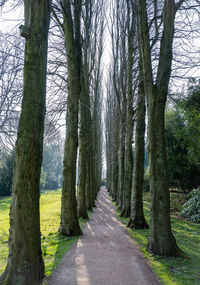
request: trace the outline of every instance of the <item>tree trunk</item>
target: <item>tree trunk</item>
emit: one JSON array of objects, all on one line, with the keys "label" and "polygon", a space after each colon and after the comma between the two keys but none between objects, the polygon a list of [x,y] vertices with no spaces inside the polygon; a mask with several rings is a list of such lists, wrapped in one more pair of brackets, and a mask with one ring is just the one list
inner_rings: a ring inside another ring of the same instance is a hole
[{"label": "tree trunk", "polygon": [[112,146],[111,144],[112,150],[112,178],[111,185],[113,196],[114,201],[117,201],[118,191],[118,171],[119,167],[118,162],[118,148],[119,148],[118,144],[119,144],[118,140],[119,135],[118,133],[116,121],[112,121],[113,127],[114,128],[112,140]]},{"label": "tree trunk", "polygon": [[86,177],[87,179],[86,172],[86,158],[87,138],[87,117],[86,119],[87,113],[87,107],[86,107],[84,98],[85,96],[85,87],[84,89],[82,85],[82,90],[80,100],[80,125],[81,123],[80,130],[79,138],[80,146],[80,161],[79,188],[78,210],[78,216],[84,218],[84,219],[88,219],[87,209],[86,200]]},{"label": "tree trunk", "polygon": [[51,1],[29,1],[29,10],[31,10],[31,21],[29,30],[30,34],[26,41],[25,52],[23,99],[20,119],[16,144],[16,150],[13,175],[12,198],[10,216],[9,251],[8,263],[4,273],[1,278],[0,283],[10,285],[28,285],[26,284],[35,285],[44,277],[44,265],[41,250],[40,225],[39,203],[40,191],[40,175],[42,160],[43,143],[44,121],[45,112],[46,80],[47,51],[48,43],[48,33],[50,17],[50,11]]},{"label": "tree trunk", "polygon": [[[125,157],[125,167],[124,190],[124,194],[122,211],[121,216],[128,217],[130,216],[131,206],[131,194],[132,186],[133,166],[133,148],[132,150],[133,138],[134,121],[133,98],[134,94],[133,85],[133,74],[134,52],[134,39],[136,30],[135,27],[136,22],[135,20],[133,7],[132,10],[130,6],[129,0],[127,0],[127,12],[128,20],[127,18],[128,26],[128,82],[127,106],[126,125],[126,134]],[[132,18],[131,15],[131,9],[132,11]]]},{"label": "tree trunk", "polygon": [[126,119],[126,102],[125,98],[123,98],[121,114],[120,127],[120,132],[119,141],[120,139],[119,145],[120,143],[119,152],[119,176],[118,174],[119,183],[118,192],[119,190],[118,199],[118,207],[121,211],[122,210],[124,199],[124,185],[125,167],[125,139],[126,135],[125,131]]},{"label": "tree trunk", "polygon": [[151,209],[150,232],[149,240],[148,244],[147,249],[155,254],[169,256],[177,256],[181,253],[177,246],[175,240],[171,231],[170,216],[170,201],[168,185],[168,175],[166,157],[165,135],[164,128],[164,111],[165,111],[163,102],[159,100],[155,100],[155,102],[149,110],[149,151],[150,173],[151,201]]},{"label": "tree trunk", "polygon": [[149,228],[144,217],[143,206],[143,191],[144,169],[144,146],[145,124],[145,102],[144,87],[141,69],[140,71],[139,79],[138,94],[137,106],[136,119],[136,124],[135,145],[134,168],[133,183],[133,187],[131,207],[131,217],[128,226],[135,229]]},{"label": "tree trunk", "polygon": [[[65,235],[78,235],[82,233],[79,224],[77,214],[76,189],[76,162],[77,158],[78,136],[78,114],[79,98],[81,89],[80,80],[80,69],[81,63],[80,54],[77,52],[81,50],[79,46],[80,42],[80,34],[77,39],[77,28],[74,33],[74,27],[80,26],[80,15],[74,20],[78,21],[73,25],[71,10],[71,4],[69,0],[64,0],[63,3],[64,28],[65,36],[65,42],[67,58],[68,74],[68,99],[67,104],[66,127],[66,134],[64,154],[63,171],[63,179],[61,211],[61,219],[59,231]],[[76,13],[80,13],[80,10],[78,12],[76,9]]]}]

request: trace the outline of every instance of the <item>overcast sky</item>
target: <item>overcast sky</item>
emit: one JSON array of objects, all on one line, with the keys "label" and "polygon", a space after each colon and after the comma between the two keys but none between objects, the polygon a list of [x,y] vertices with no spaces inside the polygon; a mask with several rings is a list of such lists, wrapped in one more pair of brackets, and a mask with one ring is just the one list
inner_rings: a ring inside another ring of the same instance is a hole
[{"label": "overcast sky", "polygon": [[20,26],[23,22],[23,5],[17,8],[13,8],[11,5],[11,2],[10,5],[8,0],[7,2],[1,10],[0,13],[0,31],[3,32],[8,32],[13,30]]}]

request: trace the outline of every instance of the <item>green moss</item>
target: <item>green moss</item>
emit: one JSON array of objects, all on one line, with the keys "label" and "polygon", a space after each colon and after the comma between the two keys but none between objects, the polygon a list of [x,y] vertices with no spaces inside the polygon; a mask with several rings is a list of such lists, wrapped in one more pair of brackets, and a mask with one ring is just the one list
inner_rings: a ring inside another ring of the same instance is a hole
[{"label": "green moss", "polygon": [[[42,251],[45,264],[45,272],[46,276],[49,276],[54,268],[59,264],[62,259],[64,255],[72,246],[75,241],[77,241],[78,237],[70,237],[62,236],[58,231],[60,221],[61,201],[61,190],[54,191],[46,191],[42,193],[40,201],[41,230]],[[1,198],[0,201],[0,275],[2,274],[5,268],[7,262],[8,252],[8,241],[9,219],[9,211],[11,198]],[[86,220],[80,219],[80,224],[82,228],[86,222]]]},{"label": "green moss", "polygon": [[[143,252],[144,256],[149,262],[152,266],[155,272],[160,279],[162,284],[171,285],[193,285],[200,284],[200,228],[198,224],[191,223],[179,218],[173,209],[173,213],[171,221],[172,223],[172,230],[177,242],[178,246],[186,253],[188,257],[187,259],[181,258],[174,258],[172,257],[168,258],[150,255],[146,250],[146,246],[148,241],[149,229],[141,230],[135,230],[133,231],[127,228],[130,234],[136,241],[139,246],[140,250]],[[145,193],[144,200],[144,208],[145,218],[149,224],[150,206],[149,195]],[[127,218],[120,218],[123,222],[123,223],[127,224],[129,219]],[[176,195],[172,194],[171,199],[177,199]],[[120,211],[117,211],[118,216],[120,217]],[[172,206],[176,202],[172,200]],[[180,201],[181,199],[179,194]],[[176,206],[179,208],[179,205]]]}]

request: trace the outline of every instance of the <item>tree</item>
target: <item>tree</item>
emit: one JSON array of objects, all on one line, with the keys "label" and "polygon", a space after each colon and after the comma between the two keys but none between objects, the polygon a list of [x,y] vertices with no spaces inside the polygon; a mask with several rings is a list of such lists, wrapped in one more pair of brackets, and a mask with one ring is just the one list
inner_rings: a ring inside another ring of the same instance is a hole
[{"label": "tree", "polygon": [[[147,10],[147,4],[145,0],[138,1],[138,16],[139,38],[139,47],[142,61],[144,80],[145,92],[147,100],[148,120],[148,134],[149,152],[150,174],[151,204],[150,234],[147,249],[154,254],[169,256],[180,256],[182,253],[176,244],[176,242],[171,230],[170,217],[170,204],[168,182],[168,175],[166,155],[166,150],[164,126],[164,114],[168,90],[168,86],[171,72],[172,54],[172,47],[174,35],[174,24],[175,16],[183,1],[176,3],[172,0],[165,0],[163,10],[163,28],[161,38],[157,71],[156,77],[154,82],[153,75],[149,28]],[[157,9],[157,1],[154,1],[155,9]],[[158,28],[158,22],[155,22],[155,28]]]},{"label": "tree", "polygon": [[47,52],[48,30],[49,26],[51,1],[30,1],[25,1],[25,23],[23,35],[26,37],[24,72],[23,99],[22,108],[18,130],[15,156],[10,217],[9,250],[9,255],[6,268],[1,278],[0,283],[12,285],[17,284],[26,285],[24,284],[37,285],[44,275],[44,265],[41,250],[40,227],[39,202],[40,190],[40,175],[42,160],[43,132],[44,128],[46,74]]},{"label": "tree", "polygon": [[80,24],[81,5],[81,1],[77,0],[74,3],[73,15],[72,10],[73,3],[69,0],[62,0],[62,9],[64,21],[63,26],[65,37],[65,43],[67,59],[68,75],[68,94],[67,103],[66,126],[66,134],[64,154],[63,171],[62,201],[61,212],[61,219],[59,231],[65,235],[78,235],[82,233],[79,224],[77,214],[76,189],[76,166],[77,158],[78,136],[78,123],[79,101],[81,89],[80,76],[81,59]]}]

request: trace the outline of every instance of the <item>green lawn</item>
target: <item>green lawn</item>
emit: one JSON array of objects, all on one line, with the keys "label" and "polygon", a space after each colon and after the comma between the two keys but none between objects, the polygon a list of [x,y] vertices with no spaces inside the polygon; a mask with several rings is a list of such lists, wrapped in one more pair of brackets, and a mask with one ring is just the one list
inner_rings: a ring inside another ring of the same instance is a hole
[{"label": "green lawn", "polygon": [[[146,247],[148,239],[149,230],[133,230],[128,229],[130,233],[138,243],[142,252],[152,266],[155,272],[158,276],[162,282],[162,284],[171,285],[195,285],[200,284],[200,225],[198,224],[191,223],[179,218],[177,214],[173,212],[171,216],[172,218],[172,229],[178,245],[188,256],[188,259],[178,258],[167,258],[156,256],[151,255],[146,251]],[[149,194],[145,194],[144,208],[146,220],[149,222],[150,205],[149,198]],[[180,194],[177,198],[177,194],[171,194],[171,195],[173,210],[176,203],[178,209],[179,207],[177,199],[181,199]],[[127,223],[129,219],[127,218],[119,218],[125,223]],[[118,216],[120,216],[120,212],[118,211]]]},{"label": "green lawn", "polygon": [[[78,237],[70,238],[62,235],[58,233],[59,224],[60,220],[61,196],[61,190],[55,191],[47,191],[42,193],[41,198],[40,208],[41,216],[42,250],[45,263],[45,272],[48,277],[51,273],[53,268],[58,265],[67,250],[69,250],[74,242],[78,239]],[[0,275],[4,270],[6,265],[8,253],[8,244],[7,242],[8,238],[9,220],[9,216],[10,198],[0,198]],[[80,220],[82,228],[85,222],[86,221]]]}]

